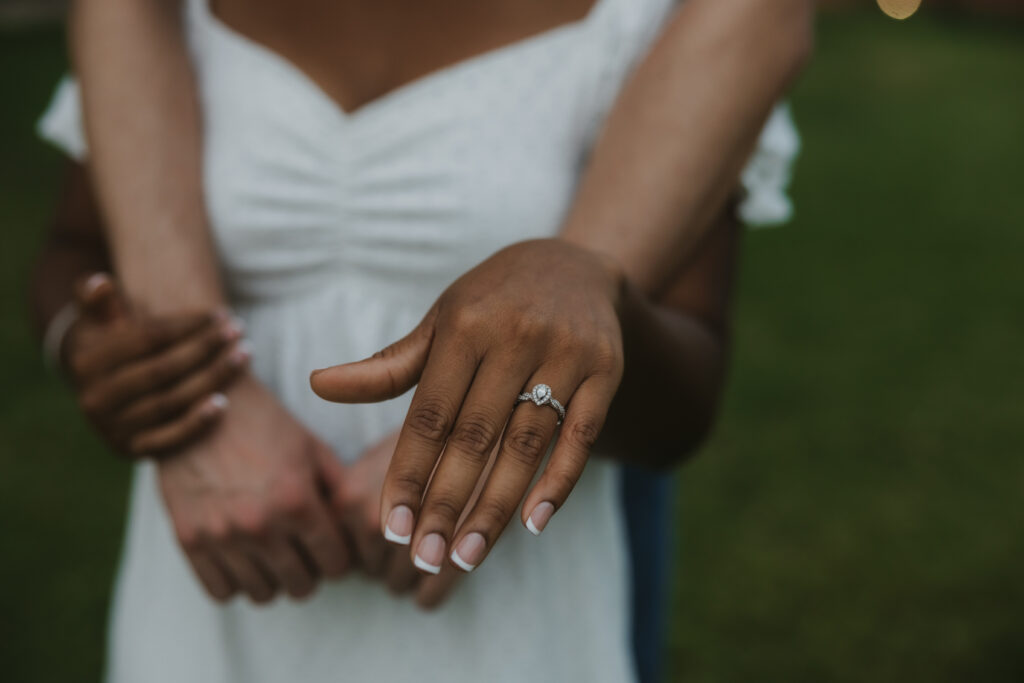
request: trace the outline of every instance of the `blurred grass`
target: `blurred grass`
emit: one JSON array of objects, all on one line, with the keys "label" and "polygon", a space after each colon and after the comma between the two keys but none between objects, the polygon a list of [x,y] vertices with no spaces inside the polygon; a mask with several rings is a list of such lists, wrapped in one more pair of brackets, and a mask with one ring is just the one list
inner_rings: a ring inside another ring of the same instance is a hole
[{"label": "blurred grass", "polygon": [[674,602],[671,679],[691,681],[1024,681],[1024,462],[1021,445],[1024,428],[1024,288],[1020,274],[1024,243],[1024,171],[1024,27],[920,16],[901,24],[870,12],[821,22],[816,57],[792,98],[805,145],[794,188],[798,218],[784,229],[748,235],[744,252],[734,377],[716,439],[682,477],[681,530],[682,557]]},{"label": "blurred grass", "polygon": [[[816,58],[793,98],[806,146],[795,185],[798,220],[784,229],[750,234],[745,244],[734,377],[719,432],[708,450],[681,475],[680,531],[682,551],[673,606],[669,679],[693,682],[1024,681],[1024,463],[1022,459],[1024,299],[1020,260],[1024,250],[1024,204],[1020,200],[1024,146],[1024,45],[1022,27],[926,15],[896,24],[869,10],[822,21]],[[0,33],[0,225],[4,226],[0,265],[0,533],[0,679],[17,682],[96,681],[101,667],[106,607],[119,544],[128,470],[103,453],[58,382],[41,370],[22,304],[28,271],[57,190],[60,158],[31,137],[31,128],[66,60],[57,30]]]}]

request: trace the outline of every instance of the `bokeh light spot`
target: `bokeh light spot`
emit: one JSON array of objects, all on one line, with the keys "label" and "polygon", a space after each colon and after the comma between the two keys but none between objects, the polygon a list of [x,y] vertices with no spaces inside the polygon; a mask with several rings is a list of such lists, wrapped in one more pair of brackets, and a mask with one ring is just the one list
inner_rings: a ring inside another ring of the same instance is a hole
[{"label": "bokeh light spot", "polygon": [[902,20],[907,18],[914,14],[921,4],[921,0],[877,0],[879,6],[885,14],[893,18]]}]

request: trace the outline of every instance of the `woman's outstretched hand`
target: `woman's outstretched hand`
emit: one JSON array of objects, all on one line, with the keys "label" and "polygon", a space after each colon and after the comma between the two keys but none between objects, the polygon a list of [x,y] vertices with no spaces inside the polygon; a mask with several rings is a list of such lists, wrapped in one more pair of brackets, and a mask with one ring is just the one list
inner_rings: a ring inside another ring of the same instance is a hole
[{"label": "woman's outstretched hand", "polygon": [[[618,312],[626,282],[615,264],[585,249],[554,239],[522,242],[503,249],[458,279],[442,294],[415,331],[368,359],[315,372],[310,380],[315,393],[328,400],[349,403],[375,402],[396,397],[418,384],[381,492],[381,527],[388,540],[411,547],[414,563],[424,572],[437,574],[449,556],[452,564],[467,572],[481,563],[522,502],[521,521],[538,535],[578,481],[624,372],[622,338]],[[559,412],[548,403],[517,402],[518,396],[543,383],[568,412],[559,432]],[[545,470],[532,490],[527,490],[553,441],[555,446]],[[490,473],[484,471],[495,445],[499,451]],[[483,487],[477,502],[469,505],[479,480]]]}]

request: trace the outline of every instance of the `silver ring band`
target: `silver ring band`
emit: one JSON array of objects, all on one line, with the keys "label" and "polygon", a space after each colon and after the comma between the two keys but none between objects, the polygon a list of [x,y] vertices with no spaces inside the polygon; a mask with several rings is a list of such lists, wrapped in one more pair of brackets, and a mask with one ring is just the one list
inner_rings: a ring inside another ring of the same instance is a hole
[{"label": "silver ring band", "polygon": [[524,401],[530,401],[539,406],[548,405],[555,409],[559,416],[557,425],[561,425],[565,418],[566,414],[566,409],[558,400],[553,397],[551,388],[545,384],[538,384],[533,387],[529,393],[520,393],[517,399],[516,405]]}]

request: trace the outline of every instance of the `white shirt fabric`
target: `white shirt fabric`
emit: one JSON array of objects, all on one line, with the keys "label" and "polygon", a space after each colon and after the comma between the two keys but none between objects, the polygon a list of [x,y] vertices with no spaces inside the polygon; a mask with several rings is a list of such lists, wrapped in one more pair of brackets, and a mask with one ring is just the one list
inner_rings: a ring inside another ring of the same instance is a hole
[{"label": "white shirt fabric", "polygon": [[[211,224],[233,305],[244,319],[254,351],[253,370],[289,409],[348,462],[402,424],[410,395],[382,404],[340,407],[314,397],[307,380],[310,369],[365,357],[411,331],[446,285],[495,251],[518,240],[555,236],[569,205],[592,142],[625,78],[672,8],[672,0],[599,0],[586,18],[444,68],[346,114],[295,66],[218,22],[202,0],[189,0],[186,23],[200,86],[205,128],[205,192]],[[538,539],[513,521],[482,567],[465,579],[441,610],[423,614],[407,599],[392,598],[380,584],[355,577],[324,585],[309,602],[256,607],[241,599],[220,607],[205,596],[175,542],[150,464],[135,469],[124,550],[112,611],[107,679],[112,683],[258,683],[350,681],[624,682],[634,680],[628,637],[627,557],[614,463],[595,457],[571,497]],[[784,192],[798,140],[787,111],[777,110],[743,179],[749,198],[741,210],[746,221],[768,223],[787,218],[791,208]],[[40,133],[78,159],[86,155],[76,84],[65,78],[40,124]]]}]

